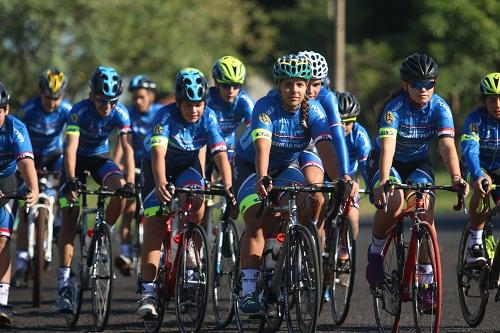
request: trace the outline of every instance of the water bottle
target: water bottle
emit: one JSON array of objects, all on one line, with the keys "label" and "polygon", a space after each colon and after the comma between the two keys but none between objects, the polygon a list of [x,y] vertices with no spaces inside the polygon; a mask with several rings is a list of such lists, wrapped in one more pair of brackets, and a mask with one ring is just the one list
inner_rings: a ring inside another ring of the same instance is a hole
[{"label": "water bottle", "polygon": [[180,234],[179,236],[178,230],[174,230],[172,233],[171,243],[170,247],[170,255],[169,259],[170,263],[174,263],[178,248],[180,239]]},{"label": "water bottle", "polygon": [[277,242],[278,241],[274,238],[267,238],[266,240],[265,238],[264,255],[264,262],[266,270],[267,271],[271,271],[275,269],[276,263],[274,259],[274,248]]}]

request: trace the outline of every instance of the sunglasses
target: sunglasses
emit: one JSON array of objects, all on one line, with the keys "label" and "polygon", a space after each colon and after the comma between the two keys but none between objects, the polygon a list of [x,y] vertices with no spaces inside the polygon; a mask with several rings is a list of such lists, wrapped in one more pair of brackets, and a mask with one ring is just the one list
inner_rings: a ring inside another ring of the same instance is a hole
[{"label": "sunglasses", "polygon": [[237,84],[233,84],[221,83],[220,85],[223,89],[230,90],[228,89],[233,88],[235,90],[237,90],[241,88],[241,85]]},{"label": "sunglasses", "polygon": [[95,97],[95,99],[100,105],[107,106],[108,104],[112,106],[115,106],[118,102],[118,100],[117,99],[113,100],[109,100],[98,98],[100,97]]},{"label": "sunglasses", "polygon": [[424,88],[427,90],[429,90],[435,87],[435,80],[420,81],[418,80],[410,80],[409,83],[411,87],[417,90],[422,90],[420,89]]}]

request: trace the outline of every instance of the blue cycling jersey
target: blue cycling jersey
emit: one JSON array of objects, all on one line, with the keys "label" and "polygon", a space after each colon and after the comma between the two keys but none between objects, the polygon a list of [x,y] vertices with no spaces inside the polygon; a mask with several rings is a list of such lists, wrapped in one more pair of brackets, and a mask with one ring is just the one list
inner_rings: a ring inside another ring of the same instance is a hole
[{"label": "blue cycling jersey", "polygon": [[206,145],[212,154],[227,150],[215,113],[209,107],[205,107],[204,111],[199,120],[194,123],[186,122],[182,116],[180,111],[175,104],[170,104],[160,109],[152,127],[146,137],[144,141],[146,152],[146,157],[150,157],[152,147],[159,146],[163,147],[167,149],[166,157],[166,164],[171,168],[190,165],[197,161],[199,150]]},{"label": "blue cycling jersey", "polygon": [[53,112],[46,112],[41,103],[41,97],[36,97],[31,99],[23,105],[16,115],[26,125],[31,141],[34,154],[41,156],[47,156],[62,153],[63,147],[63,131],[69,116],[72,105],[64,99],[61,103]]},{"label": "blue cycling jersey", "polygon": [[33,155],[31,142],[26,126],[18,119],[10,115],[6,115],[4,124],[0,129],[0,177],[5,177],[14,173],[16,169],[16,162],[21,159],[26,158],[34,158]]},{"label": "blue cycling jersey", "polygon": [[128,108],[130,117],[131,124],[132,140],[134,153],[135,163],[136,166],[140,166],[141,160],[145,154],[144,143],[144,139],[150,128],[154,120],[158,110],[164,106],[158,103],[153,103],[149,109],[147,113],[139,112],[136,108],[132,106]]},{"label": "blue cycling jersey", "polygon": [[437,134],[437,138],[448,137],[454,137],[454,125],[451,110],[445,100],[436,94],[433,94],[431,100],[419,108],[411,101],[407,93],[403,92],[388,103],[385,107],[380,120],[378,135],[375,143],[376,148],[380,150],[380,139],[386,137],[392,137],[396,138],[396,148],[394,160],[400,162],[407,162],[420,160],[428,157],[428,151],[430,143]]},{"label": "blue cycling jersey", "polygon": [[366,168],[367,159],[371,149],[371,145],[370,141],[369,136],[365,128],[357,122],[353,126],[351,133],[345,137],[347,146],[347,149],[349,153],[349,174],[351,177],[355,177],[357,171],[359,170],[366,184],[368,184],[368,178]]},{"label": "blue cycling jersey", "polygon": [[125,134],[130,133],[131,129],[129,114],[125,106],[119,103],[115,106],[109,115],[104,117],[99,114],[95,108],[94,103],[89,99],[85,99],[74,105],[71,111],[65,133],[69,135],[79,135],[79,141],[77,155],[90,156],[103,154],[109,152],[109,136],[114,129],[118,129],[120,134]]},{"label": "blue cycling jersey", "polygon": [[347,147],[344,138],[344,131],[342,122],[338,108],[338,101],[336,95],[331,91],[323,87],[322,86],[316,98],[316,99],[322,106],[327,116],[333,140],[336,145],[336,151],[341,170],[341,175],[349,174],[349,159]]},{"label": "blue cycling jersey", "polygon": [[234,148],[235,144],[235,129],[243,122],[247,126],[250,124],[252,111],[255,104],[253,100],[245,90],[241,89],[235,100],[231,103],[225,102],[220,96],[216,87],[210,87],[207,100],[207,106],[214,110],[217,118],[225,141],[228,148]]},{"label": "blue cycling jersey", "polygon": [[481,107],[468,114],[462,129],[461,144],[463,158],[469,171],[470,171],[474,180],[484,175],[482,168],[489,172],[500,168],[500,121],[496,120],[489,115],[485,107]]},{"label": "blue cycling jersey", "polygon": [[289,166],[309,144],[312,138],[315,144],[322,140],[332,140],[325,113],[322,107],[317,101],[309,100],[309,110],[307,118],[308,129],[307,130],[301,125],[300,106],[293,113],[284,109],[281,103],[279,94],[269,94],[257,101],[252,115],[251,128],[242,136],[237,145],[235,152],[239,157],[250,162],[254,163],[255,159],[255,152],[253,141],[260,139],[271,140],[271,147],[269,165],[269,170]]}]

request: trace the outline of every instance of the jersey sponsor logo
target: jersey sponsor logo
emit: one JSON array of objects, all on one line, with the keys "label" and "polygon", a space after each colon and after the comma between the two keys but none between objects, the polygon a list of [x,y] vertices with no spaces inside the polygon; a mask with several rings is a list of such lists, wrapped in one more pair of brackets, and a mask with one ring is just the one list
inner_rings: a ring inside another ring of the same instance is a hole
[{"label": "jersey sponsor logo", "polygon": [[389,112],[385,113],[384,118],[385,122],[389,124],[392,124],[394,122],[395,118],[394,113],[390,112],[392,111],[387,111]]},{"label": "jersey sponsor logo", "polygon": [[161,134],[163,131],[163,126],[160,124],[158,124],[154,126],[153,133],[157,135]]},{"label": "jersey sponsor logo", "polygon": [[24,143],[25,140],[23,135],[18,129],[14,129],[14,133],[19,141],[20,143]]},{"label": "jersey sponsor logo", "polygon": [[477,123],[471,123],[469,127],[470,132],[477,134],[479,131],[478,127],[479,129],[479,127]]},{"label": "jersey sponsor logo", "polygon": [[74,114],[71,114],[71,121],[76,123],[76,121],[77,123],[79,118],[78,115],[76,113],[72,113]]},{"label": "jersey sponsor logo", "polygon": [[266,125],[270,125],[271,124],[271,120],[269,116],[265,113],[263,113],[259,114],[259,117],[258,117],[261,122]]}]

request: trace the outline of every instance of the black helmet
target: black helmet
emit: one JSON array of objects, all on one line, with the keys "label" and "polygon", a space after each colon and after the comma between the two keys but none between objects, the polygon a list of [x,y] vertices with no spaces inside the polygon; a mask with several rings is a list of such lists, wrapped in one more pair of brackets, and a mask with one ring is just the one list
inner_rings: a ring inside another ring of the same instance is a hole
[{"label": "black helmet", "polygon": [[341,118],[349,118],[359,116],[361,108],[359,103],[357,99],[354,95],[347,91],[343,92],[335,92],[338,100],[338,108]]},{"label": "black helmet", "polygon": [[147,76],[142,74],[141,74],[134,76],[131,80],[128,88],[129,92],[131,92],[138,89],[144,89],[148,90],[153,91],[156,89],[156,83]]},{"label": "black helmet", "polygon": [[439,68],[437,64],[433,58],[424,54],[414,53],[403,60],[402,64],[400,66],[400,72],[401,80],[405,81],[412,80],[425,80],[434,79],[438,76],[439,72]]},{"label": "black helmet", "polygon": [[9,104],[9,101],[10,97],[6,89],[5,85],[1,82],[0,83],[0,107],[3,107]]},{"label": "black helmet", "polygon": [[41,72],[39,79],[39,88],[41,92],[48,95],[53,98],[57,98],[61,97],[67,88],[68,82],[67,78],[64,73],[57,68],[53,68],[51,69],[47,69]]}]

